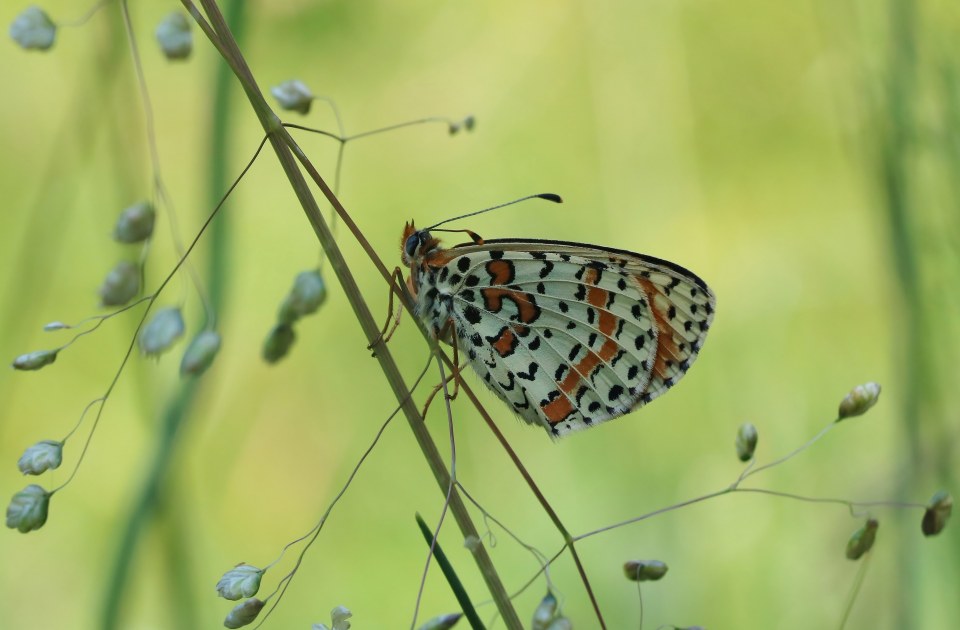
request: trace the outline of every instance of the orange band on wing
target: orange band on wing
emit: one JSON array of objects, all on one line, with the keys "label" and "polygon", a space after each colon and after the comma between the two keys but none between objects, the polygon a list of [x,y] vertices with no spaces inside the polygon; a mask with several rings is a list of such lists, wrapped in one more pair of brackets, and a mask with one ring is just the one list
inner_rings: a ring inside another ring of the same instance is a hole
[{"label": "orange band on wing", "polygon": [[667,369],[667,361],[669,357],[676,357],[679,351],[673,336],[673,329],[655,303],[655,298],[661,294],[650,280],[640,277],[634,277],[647,295],[649,306],[659,333],[656,354],[653,369],[653,374],[664,380],[668,378]]},{"label": "orange band on wing", "polygon": [[540,309],[535,303],[532,295],[523,292],[510,289],[495,288],[494,287],[481,289],[486,309],[497,314],[503,309],[503,300],[507,299],[513,301],[517,308],[519,321],[523,323],[531,323],[537,320],[540,314]]},{"label": "orange band on wing", "polygon": [[571,402],[566,396],[560,395],[545,405],[541,405],[541,409],[548,421],[552,424],[556,424],[560,422],[570,415],[574,410]]}]

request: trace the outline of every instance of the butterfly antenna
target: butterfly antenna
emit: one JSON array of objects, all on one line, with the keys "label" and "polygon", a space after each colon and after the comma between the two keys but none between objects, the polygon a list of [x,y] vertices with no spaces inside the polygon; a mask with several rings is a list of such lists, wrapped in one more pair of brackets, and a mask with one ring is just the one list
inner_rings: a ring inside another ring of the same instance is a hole
[{"label": "butterfly antenna", "polygon": [[428,231],[432,230],[444,224],[454,221],[484,213],[535,198],[547,200],[556,203],[563,203],[562,199],[559,195],[552,193],[543,193],[539,194],[530,195],[501,204],[447,219],[424,229]]}]

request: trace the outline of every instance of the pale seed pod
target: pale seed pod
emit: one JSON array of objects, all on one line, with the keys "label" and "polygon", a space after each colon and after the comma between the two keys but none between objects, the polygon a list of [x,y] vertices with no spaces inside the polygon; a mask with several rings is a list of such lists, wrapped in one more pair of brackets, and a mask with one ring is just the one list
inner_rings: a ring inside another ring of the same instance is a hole
[{"label": "pale seed pod", "polygon": [[216,331],[206,330],[199,333],[191,342],[183,356],[180,367],[180,376],[199,376],[210,366],[218,353],[221,345],[221,337]]},{"label": "pale seed pod", "polygon": [[870,382],[854,387],[844,398],[839,405],[838,416],[838,421],[844,419],[858,416],[863,414],[876,404],[881,391],[881,386],[875,382]]},{"label": "pale seed pod", "polygon": [[871,549],[874,544],[879,523],[876,519],[870,518],[863,526],[854,532],[847,544],[845,556],[851,560],[858,560]]},{"label": "pale seed pod", "polygon": [[155,31],[155,35],[163,53],[168,60],[180,60],[187,59],[192,51],[193,41],[190,22],[183,14],[175,11],[167,15],[158,25]]},{"label": "pale seed pod", "polygon": [[227,616],[224,621],[224,626],[233,629],[240,628],[253,622],[257,617],[264,606],[265,602],[255,598],[251,598],[244,601],[234,607]]},{"label": "pale seed pod", "polygon": [[547,626],[546,630],[573,630],[573,625],[570,619],[563,616],[561,616],[556,618]]},{"label": "pale seed pod", "polygon": [[308,87],[302,82],[298,80],[289,80],[271,88],[271,93],[278,102],[281,108],[285,110],[294,111],[305,115],[309,112],[314,96]]},{"label": "pale seed pod", "polygon": [[39,475],[46,471],[58,468],[62,461],[62,442],[50,440],[43,440],[27,448],[18,461],[18,468],[24,475]]},{"label": "pale seed pod", "polygon": [[9,33],[11,38],[22,48],[26,50],[37,50],[44,51],[50,49],[55,41],[57,27],[47,14],[39,7],[31,5],[21,12],[10,25]]},{"label": "pale seed pod", "polygon": [[740,461],[746,462],[753,458],[758,441],[758,433],[756,427],[752,424],[748,422],[742,424],[739,428],[736,436],[735,445],[737,455]]},{"label": "pale seed pod", "polygon": [[296,277],[293,286],[282,304],[278,314],[278,321],[282,323],[291,324],[302,317],[316,312],[326,299],[327,292],[325,283],[319,271],[315,269],[299,273]]},{"label": "pale seed pod", "polygon": [[13,496],[6,512],[6,527],[16,529],[22,533],[26,533],[41,528],[47,520],[50,494],[39,485],[31,484]]},{"label": "pale seed pod", "polygon": [[921,525],[922,533],[927,537],[939,534],[945,527],[952,512],[952,497],[946,492],[941,490],[934,494],[924,513]]},{"label": "pale seed pod", "polygon": [[262,355],[265,361],[272,364],[277,362],[286,356],[296,339],[296,335],[292,327],[288,324],[281,323],[276,325],[272,328],[265,341],[262,350]]},{"label": "pale seed pod", "polygon": [[167,307],[157,311],[141,331],[138,341],[142,352],[148,356],[158,356],[169,348],[183,335],[185,327],[181,312],[178,307]]},{"label": "pale seed pod", "polygon": [[463,613],[451,613],[453,614],[440,615],[429,620],[420,627],[419,630],[448,630],[453,627],[462,617]]},{"label": "pale seed pod", "polygon": [[546,595],[535,610],[532,618],[531,627],[532,630],[546,630],[551,622],[556,618],[558,610],[558,602],[556,598],[549,590]]},{"label": "pale seed pod", "polygon": [[97,294],[101,297],[101,306],[105,307],[116,306],[122,306],[126,304],[139,293],[141,276],[140,270],[135,264],[128,261],[120,261],[107,275]]},{"label": "pale seed pod", "polygon": [[25,371],[31,371],[38,370],[55,361],[59,350],[41,350],[23,354],[15,358],[12,364],[13,369]]},{"label": "pale seed pod", "polygon": [[146,240],[153,234],[156,212],[152,204],[148,202],[140,202],[126,208],[121,212],[114,229],[114,239],[119,242],[129,244],[138,243]]},{"label": "pale seed pod", "polygon": [[630,580],[639,582],[650,581],[657,581],[664,577],[668,571],[668,567],[664,562],[656,560],[634,561],[626,561],[623,567],[625,576]]},{"label": "pale seed pod", "polygon": [[332,609],[330,614],[331,616],[332,630],[349,630],[351,625],[348,620],[353,616],[352,612],[344,606],[340,605]]},{"label": "pale seed pod", "polygon": [[216,589],[219,596],[229,600],[237,600],[254,596],[259,590],[261,579],[264,571],[252,565],[241,563],[225,573],[217,583]]}]

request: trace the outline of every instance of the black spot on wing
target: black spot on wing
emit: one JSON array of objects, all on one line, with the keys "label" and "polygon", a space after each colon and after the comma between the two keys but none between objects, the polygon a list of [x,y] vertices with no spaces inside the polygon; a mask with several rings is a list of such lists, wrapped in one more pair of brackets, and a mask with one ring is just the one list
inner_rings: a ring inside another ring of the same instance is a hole
[{"label": "black spot on wing", "polygon": [[517,375],[520,378],[526,380],[531,381],[535,380],[536,376],[539,366],[536,362],[531,362],[528,369],[526,373],[522,372],[518,372]]},{"label": "black spot on wing", "polygon": [[610,363],[611,367],[616,367],[617,363],[626,355],[626,351],[621,348],[613,358]]},{"label": "black spot on wing", "polygon": [[467,306],[464,310],[464,316],[466,320],[470,323],[474,325],[478,324],[481,320],[481,316],[480,312],[476,307],[471,304]]}]

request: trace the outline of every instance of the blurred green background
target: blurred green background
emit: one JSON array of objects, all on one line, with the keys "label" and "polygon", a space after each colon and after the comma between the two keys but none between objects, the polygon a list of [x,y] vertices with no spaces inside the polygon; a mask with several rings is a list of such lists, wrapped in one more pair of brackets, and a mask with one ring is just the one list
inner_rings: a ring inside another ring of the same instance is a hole
[{"label": "blurred green background", "polygon": [[[263,89],[294,76],[340,104],[349,133],[429,115],[477,115],[476,132],[451,137],[437,124],[347,144],[341,200],[387,264],[397,264],[403,222],[429,223],[537,191],[563,194],[564,206],[530,203],[463,222],[486,237],[533,237],[584,241],[666,257],[699,273],[718,293],[718,315],[700,360],[676,390],[640,412],[556,444],[518,421],[486,391],[487,407],[572,533],[581,533],[721,488],[740,473],[732,445],[736,427],[748,419],[759,427],[761,463],[793,450],[831,420],[841,397],[855,384],[874,379],[884,387],[880,404],[788,464],[754,478],[756,485],[809,496],[920,501],[956,484],[960,217],[960,11],[952,2],[768,1],[514,2],[275,1],[243,4],[241,47]],[[206,284],[219,298],[223,351],[195,390],[185,394],[176,373],[182,346],[159,361],[134,358],[111,397],[87,458],[73,484],[54,498],[47,526],[26,536],[7,529],[0,537],[0,610],[8,628],[101,628],[110,591],[120,596],[114,611],[120,628],[218,627],[232,604],[215,597],[214,583],[238,561],[262,566],[317,520],[395,403],[333,276],[327,305],[298,326],[299,339],[289,359],[271,368],[260,360],[260,345],[295,274],[316,264],[318,242],[269,150],[245,179],[192,260],[204,276],[214,250],[223,266]],[[62,29],[49,54],[24,53],[7,40],[0,48],[6,97],[0,103],[0,186],[5,204],[0,219],[0,349],[6,358],[61,342],[40,327],[50,320],[76,321],[97,311],[96,288],[117,259],[137,256],[108,237],[118,210],[152,193],[144,115],[117,6],[112,4],[81,28]],[[847,538],[861,523],[843,508],[754,495],[732,495],[591,538],[579,546],[609,628],[637,627],[637,592],[620,570],[627,558],[659,558],[671,566],[667,579],[644,588],[645,627],[700,624],[709,628],[837,628],[858,566],[842,557]],[[416,510],[435,524],[443,498],[402,419],[395,421],[332,517],[267,628],[307,628],[341,603],[354,611],[357,629],[408,627],[427,550],[412,518]],[[217,101],[218,56],[199,35],[189,63],[166,63],[155,47],[153,26],[179,3],[133,3],[132,14],[155,111],[160,158],[184,237],[192,236],[225,187],[216,173],[234,177],[263,135],[237,85]],[[960,536],[956,527],[929,541],[919,534],[920,512],[876,508],[880,536],[847,628],[950,628],[960,621]],[[0,495],[8,498],[25,485],[14,464],[26,445],[62,436],[109,383],[136,325],[133,315],[112,319],[40,373],[5,373],[0,382]],[[459,477],[471,493],[529,544],[552,555],[561,539],[467,400],[454,402]],[[572,563],[565,555],[550,570],[565,611],[579,629],[597,626]],[[532,557],[494,526],[493,561],[512,592],[538,568]],[[387,288],[353,240],[341,230],[340,243],[378,320],[386,311]],[[451,519],[440,537],[475,600],[486,600],[481,581]],[[412,381],[428,351],[408,318],[390,345]],[[163,445],[169,446],[154,520],[130,524]],[[151,291],[175,259],[168,221],[162,216],[147,267]],[[420,620],[457,607],[435,566],[428,579]],[[186,280],[176,279],[159,304],[183,304],[193,330],[200,324],[201,304]],[[336,145],[323,138],[302,136],[302,145],[331,181]],[[67,446],[64,466],[39,482],[49,488],[65,480],[80,450],[78,437]],[[526,621],[546,589],[541,579],[515,602]],[[75,3],[51,0],[42,4],[56,20],[70,21],[83,11]],[[162,439],[170,411],[192,393],[174,440]],[[286,119],[334,130],[330,112],[318,102],[310,116]],[[126,574],[116,573],[122,538],[140,531]],[[438,404],[427,421],[446,453],[446,424]],[[265,594],[291,565],[290,559],[263,579]],[[10,23],[23,5],[5,3],[0,22]]]}]

